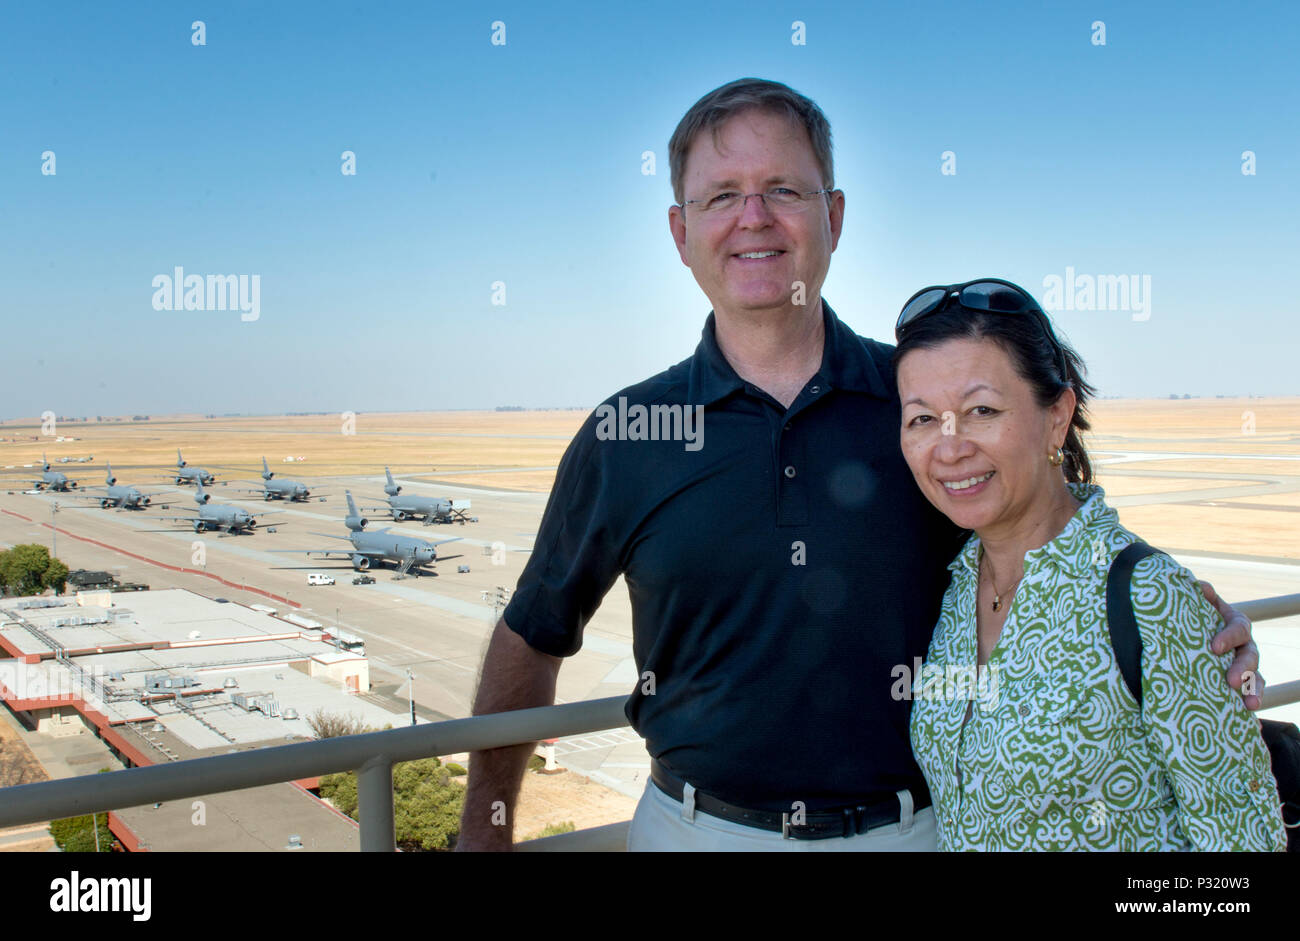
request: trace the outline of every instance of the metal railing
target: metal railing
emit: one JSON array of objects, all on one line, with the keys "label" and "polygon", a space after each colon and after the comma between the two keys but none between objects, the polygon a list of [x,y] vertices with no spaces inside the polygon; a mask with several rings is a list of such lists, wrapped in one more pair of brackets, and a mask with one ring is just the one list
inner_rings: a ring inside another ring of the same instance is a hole
[{"label": "metal railing", "polygon": [[[391,851],[395,850],[392,767],[397,762],[489,749],[625,727],[624,696],[444,721],[422,725],[135,768],[84,777],[75,777],[0,789],[0,828],[292,781],[332,773],[357,771],[361,851]],[[620,850],[629,825],[624,822],[517,844],[522,850]],[[1300,614],[1300,594],[1239,603],[1236,607],[1255,622]],[[1262,708],[1300,702],[1300,680],[1266,687]]]}]

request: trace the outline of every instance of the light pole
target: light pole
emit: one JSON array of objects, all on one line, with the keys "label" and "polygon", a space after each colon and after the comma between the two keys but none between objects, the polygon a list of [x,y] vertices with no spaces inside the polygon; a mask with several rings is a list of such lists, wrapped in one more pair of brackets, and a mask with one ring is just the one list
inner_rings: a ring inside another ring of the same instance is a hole
[{"label": "light pole", "polygon": [[416,715],[413,695],[414,685],[414,679],[412,670],[407,667],[408,685],[408,693],[411,724],[412,726],[416,725]]},{"label": "light pole", "polygon": [[52,502],[51,509],[52,544],[51,553],[52,558],[57,558],[57,529],[56,516],[59,506],[57,500]]}]

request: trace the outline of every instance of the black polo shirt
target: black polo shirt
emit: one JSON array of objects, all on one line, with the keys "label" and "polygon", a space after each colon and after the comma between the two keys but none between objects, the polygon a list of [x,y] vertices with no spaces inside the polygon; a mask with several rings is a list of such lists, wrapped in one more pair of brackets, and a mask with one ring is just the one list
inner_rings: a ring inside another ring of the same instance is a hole
[{"label": "black polo shirt", "polygon": [[503,617],[532,647],[558,657],[578,651],[584,627],[619,574],[624,574],[633,606],[634,656],[641,679],[625,711],[652,755],[701,791],[749,808],[788,811],[797,800],[810,810],[846,805],[906,787],[925,788],[908,741],[909,701],[896,697],[899,668],[925,655],[953,559],[964,535],[921,496],[899,448],[900,409],[890,361],[892,347],[855,335],[824,303],[825,341],[822,365],[788,409],[738,376],[718,348],[711,313],[694,356],[611,397],[583,424],[559,466],[534,549]]}]

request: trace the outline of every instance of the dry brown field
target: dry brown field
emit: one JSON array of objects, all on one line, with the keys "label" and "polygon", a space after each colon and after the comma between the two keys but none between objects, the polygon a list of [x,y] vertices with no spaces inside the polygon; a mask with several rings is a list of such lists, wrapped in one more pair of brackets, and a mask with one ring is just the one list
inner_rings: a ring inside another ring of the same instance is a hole
[{"label": "dry brown field", "polygon": [[[27,473],[20,465],[39,461],[43,449],[57,469],[89,486],[102,483],[104,459],[112,459],[120,482],[163,485],[174,465],[176,447],[183,447],[187,461],[215,472],[219,481],[257,481],[263,454],[279,478],[377,477],[386,464],[398,475],[495,489],[546,492],[554,480],[554,469],[587,412],[577,410],[511,412],[418,412],[272,416],[208,418],[196,415],[163,416],[144,422],[60,422],[57,431],[78,440],[60,442],[41,436],[38,419],[0,422],[0,480],[15,489]],[[1121,508],[1123,522],[1161,546],[1300,559],[1299,517],[1289,510],[1300,505],[1300,416],[1300,398],[1240,399],[1104,400],[1094,402],[1088,446],[1103,463],[1118,452],[1225,454],[1224,458],[1195,457],[1098,464],[1098,479],[1110,496],[1160,501]],[[57,464],[59,456],[95,455],[94,464]],[[1195,493],[1193,506],[1169,501],[1181,492]],[[1272,481],[1271,492],[1260,494],[1255,488]],[[304,460],[285,463],[286,455]]]}]

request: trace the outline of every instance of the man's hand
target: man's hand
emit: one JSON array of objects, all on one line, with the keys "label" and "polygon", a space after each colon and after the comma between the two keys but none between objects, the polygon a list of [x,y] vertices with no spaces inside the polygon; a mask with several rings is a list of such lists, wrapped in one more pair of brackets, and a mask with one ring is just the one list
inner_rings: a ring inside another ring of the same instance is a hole
[{"label": "man's hand", "polygon": [[1201,580],[1199,584],[1207,600],[1216,607],[1226,626],[1211,640],[1211,650],[1219,655],[1235,648],[1235,656],[1227,674],[1228,685],[1242,693],[1245,704],[1252,711],[1260,709],[1265,685],[1263,677],[1258,673],[1259,651],[1253,639],[1251,621],[1222,599],[1209,582]]}]

